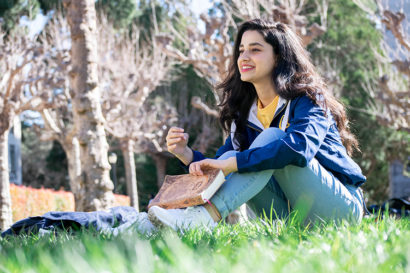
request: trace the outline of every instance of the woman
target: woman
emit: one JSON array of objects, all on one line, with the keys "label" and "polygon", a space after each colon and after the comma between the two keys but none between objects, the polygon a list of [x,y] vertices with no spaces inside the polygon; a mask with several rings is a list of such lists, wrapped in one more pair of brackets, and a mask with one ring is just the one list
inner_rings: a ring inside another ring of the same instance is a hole
[{"label": "woman", "polygon": [[269,215],[273,207],[275,217],[284,218],[293,210],[303,211],[306,221],[329,220],[340,221],[344,219],[356,223],[361,222],[363,211],[363,196],[359,188],[366,180],[359,167],[349,156],[358,145],[357,140],[350,132],[344,108],[327,90],[325,85],[311,63],[308,56],[299,39],[286,25],[255,19],[242,24],[238,32],[234,48],[233,60],[227,77],[217,88],[223,91],[222,108],[220,118],[223,128],[230,134],[225,143],[217,152],[215,159],[206,159],[201,153],[192,150],[187,146],[188,136],[182,128],[170,128],[167,137],[168,151],[172,153],[188,167],[191,174],[200,175],[205,168],[221,168],[226,176],[226,181],[206,205],[182,209],[167,210],[154,206],[149,211],[149,218],[154,223],[170,226],[175,229],[204,225],[211,227],[245,202],[259,215]]}]

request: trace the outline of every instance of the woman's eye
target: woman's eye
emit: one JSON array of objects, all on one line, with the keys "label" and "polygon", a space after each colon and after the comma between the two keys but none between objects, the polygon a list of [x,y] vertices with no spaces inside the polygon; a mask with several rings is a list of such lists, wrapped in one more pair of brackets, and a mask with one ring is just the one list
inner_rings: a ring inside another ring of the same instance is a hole
[{"label": "woman's eye", "polygon": [[[258,52],[262,50],[255,48],[254,49],[250,49],[251,52]],[[239,53],[240,55],[244,53],[244,50],[239,50]]]}]

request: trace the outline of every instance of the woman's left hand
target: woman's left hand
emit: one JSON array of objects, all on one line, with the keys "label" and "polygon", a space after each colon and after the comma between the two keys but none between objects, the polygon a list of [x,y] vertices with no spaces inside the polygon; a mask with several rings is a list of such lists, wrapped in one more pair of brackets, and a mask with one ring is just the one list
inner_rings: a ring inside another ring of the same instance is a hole
[{"label": "woman's left hand", "polygon": [[217,169],[221,169],[223,172],[225,176],[226,176],[231,173],[237,171],[237,163],[236,158],[235,156],[223,160],[207,159],[206,159],[192,163],[190,165],[189,169],[189,173],[195,175],[203,175],[203,170],[211,168]]}]

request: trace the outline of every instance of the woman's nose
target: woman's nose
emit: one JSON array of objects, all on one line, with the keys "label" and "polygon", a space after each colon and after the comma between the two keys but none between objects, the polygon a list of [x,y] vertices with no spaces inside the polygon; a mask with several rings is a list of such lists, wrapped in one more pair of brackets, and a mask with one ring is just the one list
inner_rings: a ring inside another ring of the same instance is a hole
[{"label": "woman's nose", "polygon": [[248,51],[244,51],[239,57],[240,60],[249,60],[249,58]]}]

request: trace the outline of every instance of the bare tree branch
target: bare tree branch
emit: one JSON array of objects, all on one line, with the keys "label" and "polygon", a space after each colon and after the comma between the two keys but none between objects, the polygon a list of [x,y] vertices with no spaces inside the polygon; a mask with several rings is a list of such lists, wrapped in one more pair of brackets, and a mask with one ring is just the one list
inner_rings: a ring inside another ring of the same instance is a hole
[{"label": "bare tree branch", "polygon": [[[231,37],[229,33],[230,28],[237,29],[238,26],[234,18],[244,21],[253,18],[267,18],[282,22],[287,24],[297,32],[302,38],[304,44],[307,45],[314,39],[326,31],[327,15],[327,9],[328,5],[326,0],[324,0],[320,3],[316,0],[317,8],[317,12],[321,19],[321,25],[315,24],[308,26],[306,15],[301,15],[305,4],[304,0],[282,0],[278,1],[270,0],[233,0],[231,1],[221,1],[223,17],[213,16],[205,14],[200,14],[200,19],[205,25],[205,32],[203,33],[191,26],[188,26],[186,32],[182,33],[177,31],[170,23],[168,27],[175,38],[183,42],[186,49],[182,51],[172,46],[173,37],[163,34],[157,34],[156,40],[167,54],[177,59],[183,63],[192,65],[197,73],[208,81],[211,86],[214,86],[225,78],[232,55]],[[202,103],[196,103],[198,100],[192,100],[193,106],[203,110],[214,117],[217,110]],[[222,94],[218,94],[216,90],[212,89],[216,105],[220,104]]]},{"label": "bare tree branch", "polygon": [[404,13],[400,12],[393,13],[392,11],[388,10],[383,10],[383,14],[382,23],[385,24],[386,28],[391,31],[396,38],[402,46],[404,46],[409,52],[410,50],[410,44],[407,36],[406,38],[404,33],[402,23],[406,16]]},{"label": "bare tree branch", "polygon": [[193,96],[191,100],[191,104],[192,106],[205,112],[205,113],[214,117],[217,118],[219,117],[219,115],[218,111],[211,109],[204,103],[202,101],[200,97],[197,96]]}]

